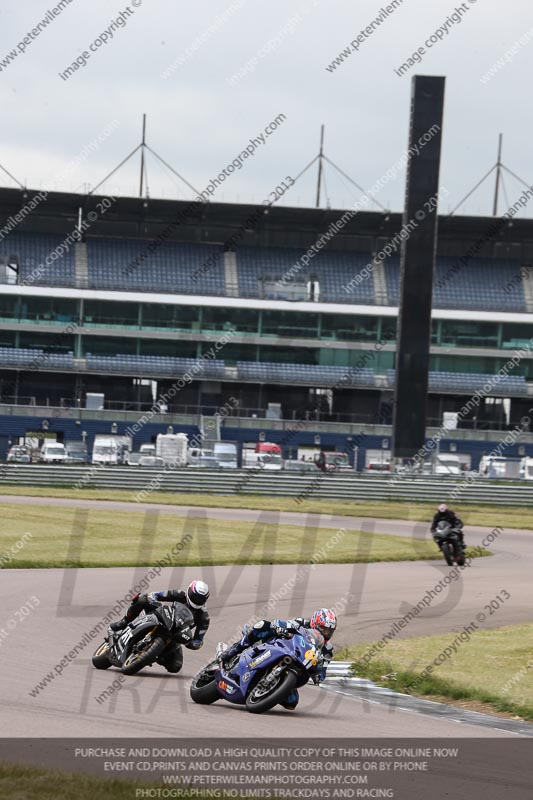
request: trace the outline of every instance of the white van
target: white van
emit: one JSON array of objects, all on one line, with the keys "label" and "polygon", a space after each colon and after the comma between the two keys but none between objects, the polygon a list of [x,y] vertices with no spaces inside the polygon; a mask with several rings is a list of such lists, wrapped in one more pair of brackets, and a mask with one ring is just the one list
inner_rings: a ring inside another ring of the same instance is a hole
[{"label": "white van", "polygon": [[41,462],[48,463],[64,463],[66,459],[66,452],[64,444],[51,441],[49,442],[45,442],[42,448],[41,447],[40,458]]},{"label": "white van", "polygon": [[525,457],[521,459],[520,466],[520,470],[519,474],[521,479],[529,480],[533,480],[533,457]]},{"label": "white van", "polygon": [[490,478],[502,478],[507,477],[507,465],[509,461],[508,458],[496,456],[483,456],[480,461],[479,468],[479,475]]},{"label": "white van", "polygon": [[246,451],[243,451],[243,468],[248,469],[272,471],[280,471],[283,467],[283,463],[281,455],[274,453],[258,453]]}]

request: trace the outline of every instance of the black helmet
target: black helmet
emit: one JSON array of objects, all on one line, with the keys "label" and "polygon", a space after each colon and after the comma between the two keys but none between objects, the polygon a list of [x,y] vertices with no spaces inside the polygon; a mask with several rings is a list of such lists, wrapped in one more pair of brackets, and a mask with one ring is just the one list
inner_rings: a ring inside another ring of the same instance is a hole
[{"label": "black helmet", "polygon": [[200,581],[194,581],[187,587],[187,603],[191,608],[196,609],[203,608],[209,597],[209,588],[206,582]]}]

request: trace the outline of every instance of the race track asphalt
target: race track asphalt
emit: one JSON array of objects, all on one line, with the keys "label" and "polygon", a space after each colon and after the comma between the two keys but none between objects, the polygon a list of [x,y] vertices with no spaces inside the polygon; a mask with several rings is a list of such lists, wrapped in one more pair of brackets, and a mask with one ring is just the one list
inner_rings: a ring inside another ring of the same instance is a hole
[{"label": "race track asphalt", "polygon": [[[190,679],[212,656],[217,640],[234,641],[241,625],[252,617],[284,617],[311,612],[316,606],[336,606],[340,610],[336,645],[379,639],[430,591],[436,592],[426,609],[404,627],[400,637],[449,632],[451,638],[474,621],[480,629],[531,621],[531,577],[533,565],[533,532],[504,529],[488,547],[495,556],[476,560],[459,577],[437,593],[435,588],[451,571],[442,561],[302,566],[282,565],[164,569],[150,589],[182,586],[195,577],[210,582],[212,624],[203,650],[185,653],[184,670],[176,677],[157,666],[125,680],[108,700],[95,699],[119,677],[118,670],[96,671],[89,660],[101,637],[89,642],[80,654],[33,697],[30,692],[146,573],[151,567],[94,569],[2,570],[0,593],[2,605],[2,676],[0,692],[4,729],[13,737],[98,737],[217,736],[358,737],[500,737],[514,735],[495,729],[480,728],[449,719],[440,719],[309,686],[301,690],[301,701],[296,713],[278,708],[264,715],[253,715],[222,701],[206,708],[191,702],[188,690]],[[275,521],[336,529],[357,529],[421,538],[428,535],[425,523],[226,509],[173,507],[107,502],[1,496],[0,502],[136,510],[224,519]],[[490,533],[489,529],[468,528],[467,543],[477,546]],[[497,611],[490,612],[490,601],[504,591],[511,596]],[[23,618],[19,611],[33,595],[40,604]],[[302,578],[293,585],[296,574]]]}]

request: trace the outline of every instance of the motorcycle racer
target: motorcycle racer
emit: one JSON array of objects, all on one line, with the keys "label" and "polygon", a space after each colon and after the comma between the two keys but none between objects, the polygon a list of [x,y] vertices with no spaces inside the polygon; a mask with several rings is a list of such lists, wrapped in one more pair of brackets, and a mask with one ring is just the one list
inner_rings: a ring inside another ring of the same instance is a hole
[{"label": "motorcycle racer", "polygon": [[[318,683],[326,678],[327,668],[333,656],[333,647],[330,640],[337,626],[337,619],[335,613],[329,609],[322,608],[315,611],[311,618],[298,617],[290,620],[261,620],[252,626],[244,625],[242,638],[236,642],[220,655],[220,661],[225,666],[230,665],[234,658],[250,646],[277,638],[289,638],[298,632],[300,627],[316,631],[320,636],[321,651],[323,662],[313,677],[314,682]],[[299,692],[295,689],[290,693],[282,704],[287,709],[294,710],[299,703]]]},{"label": "motorcycle racer", "polygon": [[[143,594],[138,593],[133,596],[131,604],[123,618],[108,627],[115,632],[123,629],[143,611],[150,612],[162,602],[179,602],[185,604],[191,610],[196,628],[193,639],[186,647],[193,650],[199,650],[203,645],[203,641],[210,624],[210,616],[204,607],[209,597],[209,587],[204,581],[192,581],[185,591],[174,589]],[[183,663],[183,654],[181,645],[176,644],[166,652],[162,663],[169,673],[177,673],[181,670]]]},{"label": "motorcycle racer", "polygon": [[445,504],[440,504],[433,518],[431,526],[431,533],[434,534],[436,530],[438,523],[442,521],[448,522],[457,533],[460,540],[461,547],[465,550],[466,546],[464,540],[464,535],[462,530],[463,526],[462,520]]}]

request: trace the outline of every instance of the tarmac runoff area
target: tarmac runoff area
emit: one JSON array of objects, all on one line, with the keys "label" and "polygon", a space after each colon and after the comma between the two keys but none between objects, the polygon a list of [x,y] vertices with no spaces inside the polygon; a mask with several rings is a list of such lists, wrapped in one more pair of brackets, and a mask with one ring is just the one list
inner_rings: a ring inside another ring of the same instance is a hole
[{"label": "tarmac runoff area", "polygon": [[[89,659],[103,637],[88,635],[118,601],[150,571],[148,567],[68,570],[3,570],[0,592],[3,614],[1,648],[4,652],[0,698],[4,728],[11,737],[201,737],[207,735],[217,737],[307,737],[319,733],[320,737],[493,737],[530,736],[533,726],[520,723],[514,727],[496,716],[484,722],[459,710],[397,696],[333,677],[321,687],[304,686],[297,711],[290,713],[279,707],[264,715],[251,715],[243,709],[221,701],[211,706],[198,706],[189,699],[189,680],[211,658],[218,640],[234,641],[242,624],[252,618],[291,617],[321,606],[337,606],[340,624],[335,638],[337,645],[379,639],[424,597],[429,598],[427,607],[398,632],[399,637],[461,631],[503,589],[512,595],[496,614],[483,620],[483,629],[531,621],[531,577],[533,566],[533,532],[506,529],[488,546],[495,556],[474,560],[458,580],[444,581],[451,571],[442,561],[305,566],[280,565],[163,569],[158,579],[151,582],[150,589],[182,586],[196,577],[209,581],[212,595],[209,606],[212,622],[204,648],[197,652],[185,651],[184,670],[176,677],[157,666],[124,680],[117,670],[96,671]],[[110,502],[0,496],[4,502],[146,510],[232,519],[320,525],[331,529],[348,528],[419,538],[427,536],[427,523],[228,509],[173,507]],[[469,545],[478,546],[490,533],[490,529],[471,527],[465,534]],[[38,601],[24,617],[16,612],[34,596]],[[82,640],[86,642],[72,658],[64,659]],[[298,570],[304,570],[302,580],[293,582]],[[54,675],[35,691],[46,676]],[[17,623],[8,629],[8,620]]]}]

